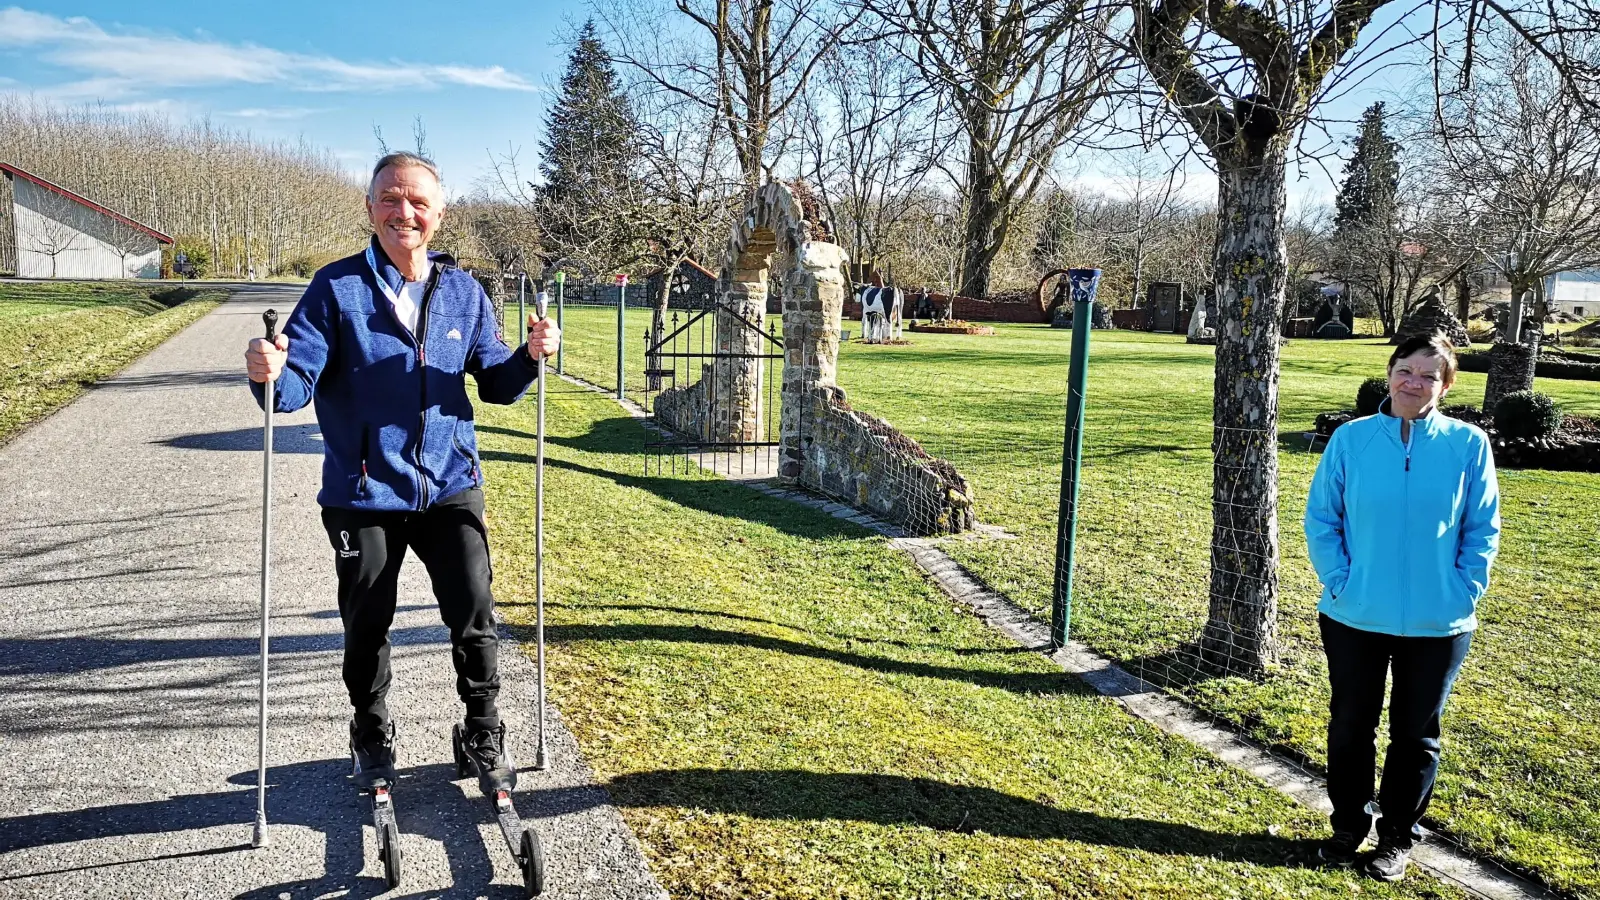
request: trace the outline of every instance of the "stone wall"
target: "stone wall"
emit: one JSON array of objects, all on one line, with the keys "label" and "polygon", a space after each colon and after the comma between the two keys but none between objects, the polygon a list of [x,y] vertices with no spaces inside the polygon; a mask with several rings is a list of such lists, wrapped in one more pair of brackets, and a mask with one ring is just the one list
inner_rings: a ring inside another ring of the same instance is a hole
[{"label": "stone wall", "polygon": [[843,268],[846,258],[842,249],[830,243],[812,240],[801,245],[784,288],[784,367],[780,477],[889,521],[918,536],[969,530],[974,522],[971,487],[948,462],[931,457],[918,444],[883,421],[851,409],[836,379],[842,315],[848,289]]}]

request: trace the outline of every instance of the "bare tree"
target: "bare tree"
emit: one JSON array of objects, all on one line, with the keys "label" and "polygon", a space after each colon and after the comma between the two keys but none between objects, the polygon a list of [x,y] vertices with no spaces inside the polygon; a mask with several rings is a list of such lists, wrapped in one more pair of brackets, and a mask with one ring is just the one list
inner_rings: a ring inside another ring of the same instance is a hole
[{"label": "bare tree", "polygon": [[1160,254],[1160,247],[1174,234],[1168,227],[1183,203],[1177,191],[1181,188],[1180,169],[1171,165],[1163,165],[1160,159],[1148,153],[1123,154],[1119,175],[1113,179],[1125,213],[1123,222],[1110,243],[1112,253],[1124,260],[1131,281],[1130,295],[1134,302],[1141,298],[1151,257]]},{"label": "bare tree", "polygon": [[359,248],[366,235],[360,185],[330,153],[304,142],[267,143],[203,120],[179,124],[153,114],[129,114],[102,107],[63,107],[24,97],[0,95],[0,158],[188,243],[206,246],[215,273],[236,276],[261,263],[271,272],[303,271]]},{"label": "bare tree", "polygon": [[807,93],[800,146],[801,170],[815,187],[838,240],[857,262],[879,261],[886,257],[892,229],[927,199],[922,189],[956,132],[944,129],[932,106],[934,99],[914,66],[885,41],[864,39],[842,42],[826,53]]},{"label": "bare tree", "polygon": [[837,4],[789,0],[650,0],[597,0],[593,8],[608,30],[614,58],[635,70],[642,78],[716,116],[732,148],[747,191],[754,192],[787,149],[796,130],[790,120],[814,68],[851,20]]},{"label": "bare tree", "polygon": [[926,0],[859,0],[881,23],[885,38],[902,44],[932,89],[960,123],[966,143],[961,185],[964,216],[964,243],[960,274],[960,293],[981,298],[989,292],[992,268],[1018,213],[1036,195],[1061,147],[1073,136],[1086,137],[1122,56],[1108,34],[1119,7],[1099,0]]},{"label": "bare tree", "polygon": [[[1509,321],[1501,341],[1512,344],[1528,341],[1534,352],[1549,307],[1542,288],[1546,279],[1559,273],[1600,266],[1600,112],[1545,55],[1506,34],[1486,34],[1472,84],[1443,97],[1433,117],[1436,142],[1432,155],[1442,177],[1437,199],[1451,227],[1440,229],[1441,238],[1455,242],[1457,251],[1503,276],[1511,285]],[[1491,373],[1483,405],[1489,410],[1504,393],[1532,388],[1532,363],[1520,366],[1496,366]],[[1583,59],[1599,58],[1596,44],[1570,35],[1565,49]],[[1524,330],[1524,317],[1531,312],[1534,326]]]}]

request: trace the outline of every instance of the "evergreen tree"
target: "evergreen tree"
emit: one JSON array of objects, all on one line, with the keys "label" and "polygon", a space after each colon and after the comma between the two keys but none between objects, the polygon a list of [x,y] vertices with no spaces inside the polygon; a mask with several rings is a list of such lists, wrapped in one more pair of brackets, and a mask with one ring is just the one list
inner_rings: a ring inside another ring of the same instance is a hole
[{"label": "evergreen tree", "polygon": [[1354,146],[1354,153],[1344,168],[1344,179],[1336,197],[1335,233],[1365,228],[1382,222],[1391,216],[1399,183],[1398,145],[1385,131],[1385,104],[1378,101],[1364,111]]},{"label": "evergreen tree", "polygon": [[1384,104],[1378,101],[1363,112],[1352,155],[1344,169],[1344,179],[1336,197],[1332,247],[1337,266],[1352,300],[1366,300],[1366,314],[1376,313],[1383,326],[1385,337],[1394,335],[1404,310],[1402,301],[1409,292],[1407,276],[1415,265],[1402,250],[1406,238],[1397,202],[1400,180],[1399,144],[1386,134]]},{"label": "evergreen tree", "polygon": [[558,254],[581,256],[604,269],[625,266],[631,239],[625,224],[630,218],[624,206],[636,192],[635,165],[638,157],[637,124],[609,57],[591,19],[582,28],[561,81],[561,94],[548,114],[545,137],[540,146],[543,183],[537,190],[547,248]]}]

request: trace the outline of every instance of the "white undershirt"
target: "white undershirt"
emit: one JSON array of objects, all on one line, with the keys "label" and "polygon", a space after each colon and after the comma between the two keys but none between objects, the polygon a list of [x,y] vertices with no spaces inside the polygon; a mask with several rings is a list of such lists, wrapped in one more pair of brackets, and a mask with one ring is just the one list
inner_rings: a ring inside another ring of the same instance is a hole
[{"label": "white undershirt", "polygon": [[430,261],[426,266],[419,281],[406,281],[392,303],[396,315],[411,333],[415,334],[417,329],[421,302],[425,293],[432,266]]}]

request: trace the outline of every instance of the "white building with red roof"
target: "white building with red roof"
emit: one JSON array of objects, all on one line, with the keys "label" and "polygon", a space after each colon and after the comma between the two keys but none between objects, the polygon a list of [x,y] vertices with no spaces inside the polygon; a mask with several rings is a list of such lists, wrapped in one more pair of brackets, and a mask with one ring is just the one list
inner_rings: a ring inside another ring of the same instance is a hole
[{"label": "white building with red roof", "polygon": [[161,277],[162,246],[173,244],[173,238],[50,181],[0,161],[0,171],[9,189],[9,215],[0,217],[0,270],[25,278],[127,279]]}]

